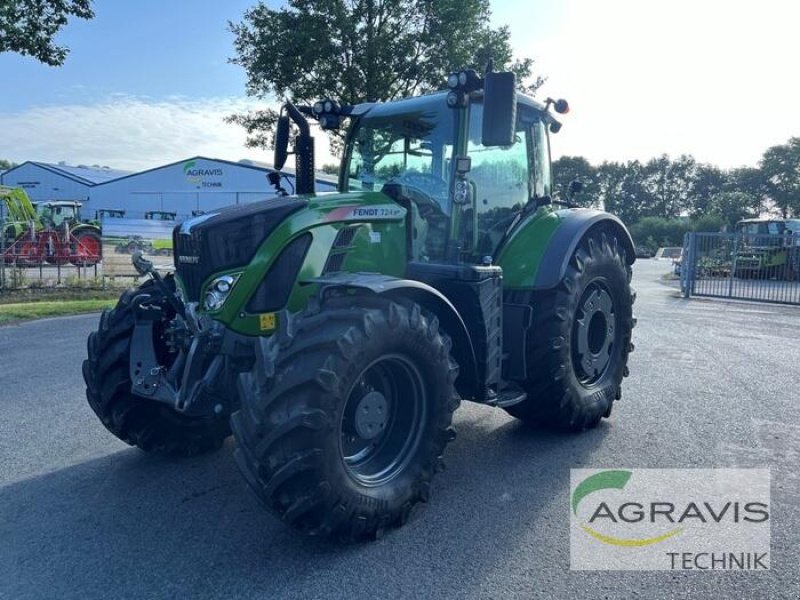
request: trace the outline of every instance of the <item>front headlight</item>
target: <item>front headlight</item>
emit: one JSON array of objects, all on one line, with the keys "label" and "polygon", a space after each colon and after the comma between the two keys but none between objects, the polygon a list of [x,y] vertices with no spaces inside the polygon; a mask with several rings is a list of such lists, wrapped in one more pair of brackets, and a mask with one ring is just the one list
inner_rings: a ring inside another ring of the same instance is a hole
[{"label": "front headlight", "polygon": [[229,294],[239,277],[239,274],[227,275],[218,277],[212,280],[206,289],[204,304],[205,311],[215,311],[221,309]]}]

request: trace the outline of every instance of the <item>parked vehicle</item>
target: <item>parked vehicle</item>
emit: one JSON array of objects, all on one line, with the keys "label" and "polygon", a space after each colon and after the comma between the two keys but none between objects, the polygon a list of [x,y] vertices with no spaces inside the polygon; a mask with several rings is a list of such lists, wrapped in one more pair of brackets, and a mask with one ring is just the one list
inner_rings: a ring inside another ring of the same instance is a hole
[{"label": "parked vehicle", "polygon": [[[348,540],[371,538],[406,521],[414,505],[428,499],[447,444],[453,439],[452,415],[463,399],[500,408],[528,424],[578,432],[598,425],[621,396],[634,323],[630,282],[635,250],[627,229],[616,217],[598,210],[553,205],[548,135],[562,126],[550,110],[566,113],[565,100],[540,102],[517,92],[514,74],[463,71],[448,78],[450,91],[384,103],[343,106],[329,99],[305,108],[286,103],[277,124],[275,167],[282,170],[287,158],[290,119],[299,131],[295,144],[297,195],[233,207],[188,220],[175,228],[175,275],[162,276],[137,253],[134,266],[151,279],[124,294],[91,335],[83,368],[89,404],[112,434],[147,451],[191,455],[219,448],[232,429],[238,445],[235,458],[250,486],[268,509],[302,532]],[[349,118],[338,193],[315,195],[313,149],[309,118],[332,130]]]},{"label": "parked vehicle", "polygon": [[102,240],[99,224],[93,221],[83,222],[79,212],[83,203],[72,201],[53,201],[32,203],[23,189],[0,186],[0,198],[6,206],[8,217],[2,225],[5,244],[3,258],[6,263],[24,266],[33,266],[45,263],[60,265],[70,263],[82,266],[92,266],[102,259]]},{"label": "parked vehicle", "polygon": [[766,279],[772,278],[794,280],[800,273],[800,219],[746,219],[737,223],[736,231],[742,235],[740,247],[736,250],[734,273],[735,277]]}]

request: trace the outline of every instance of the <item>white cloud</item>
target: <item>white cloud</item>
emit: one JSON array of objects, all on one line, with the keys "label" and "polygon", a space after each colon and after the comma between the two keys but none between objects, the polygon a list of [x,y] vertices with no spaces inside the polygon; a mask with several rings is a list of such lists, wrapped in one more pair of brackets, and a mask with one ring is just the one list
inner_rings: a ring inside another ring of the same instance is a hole
[{"label": "white cloud", "polygon": [[573,108],[561,133],[553,139],[554,154],[581,154],[595,162],[606,160],[646,159],[662,153],[694,155],[697,159],[727,167],[756,164],[765,149],[800,134],[800,81],[797,77],[797,24],[800,20],[800,4],[778,0],[762,0],[758,4],[726,0],[672,0],[668,2],[633,0],[570,0],[564,18],[543,37],[526,36],[522,26],[512,24],[512,41],[518,54],[537,58],[537,66],[549,79],[541,94],[568,97]]},{"label": "white cloud", "polygon": [[161,101],[119,94],[115,94],[98,103],[33,107],[18,113],[0,113],[0,127],[3,143],[2,157],[17,162],[32,160],[48,162],[66,161],[70,164],[99,164],[121,169],[138,170],[153,167],[194,155],[203,155],[231,160],[246,158],[270,162],[272,157],[267,151],[245,147],[245,132],[240,126],[224,123],[224,116],[266,105],[247,98],[225,98],[189,99],[174,97]]}]

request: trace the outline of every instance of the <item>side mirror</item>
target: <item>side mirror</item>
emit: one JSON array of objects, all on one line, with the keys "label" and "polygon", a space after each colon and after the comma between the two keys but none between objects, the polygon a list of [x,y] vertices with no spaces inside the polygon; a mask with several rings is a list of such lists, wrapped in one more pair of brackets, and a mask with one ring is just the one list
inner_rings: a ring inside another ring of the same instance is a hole
[{"label": "side mirror", "polygon": [[574,180],[569,184],[568,193],[570,199],[581,192],[584,187],[584,183],[578,180]]},{"label": "side mirror", "polygon": [[278,170],[282,169],[288,157],[288,149],[290,129],[289,116],[279,116],[277,123],[275,141],[274,168]]},{"label": "side mirror", "polygon": [[513,145],[515,138],[516,112],[516,79],[513,72],[499,72],[485,74],[482,137],[482,145],[487,146],[508,146]]}]

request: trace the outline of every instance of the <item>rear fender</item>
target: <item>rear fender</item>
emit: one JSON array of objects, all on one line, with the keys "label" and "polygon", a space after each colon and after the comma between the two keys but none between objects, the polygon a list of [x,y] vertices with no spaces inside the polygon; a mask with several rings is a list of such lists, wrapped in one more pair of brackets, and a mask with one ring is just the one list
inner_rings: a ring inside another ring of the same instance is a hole
[{"label": "rear fender", "polygon": [[595,209],[565,209],[550,213],[544,217],[522,224],[499,253],[498,263],[504,270],[504,286],[508,289],[529,289],[542,290],[555,288],[563,278],[572,256],[581,240],[595,231],[602,230],[618,239],[627,263],[632,265],[635,260],[633,241],[622,221],[614,215]]}]

